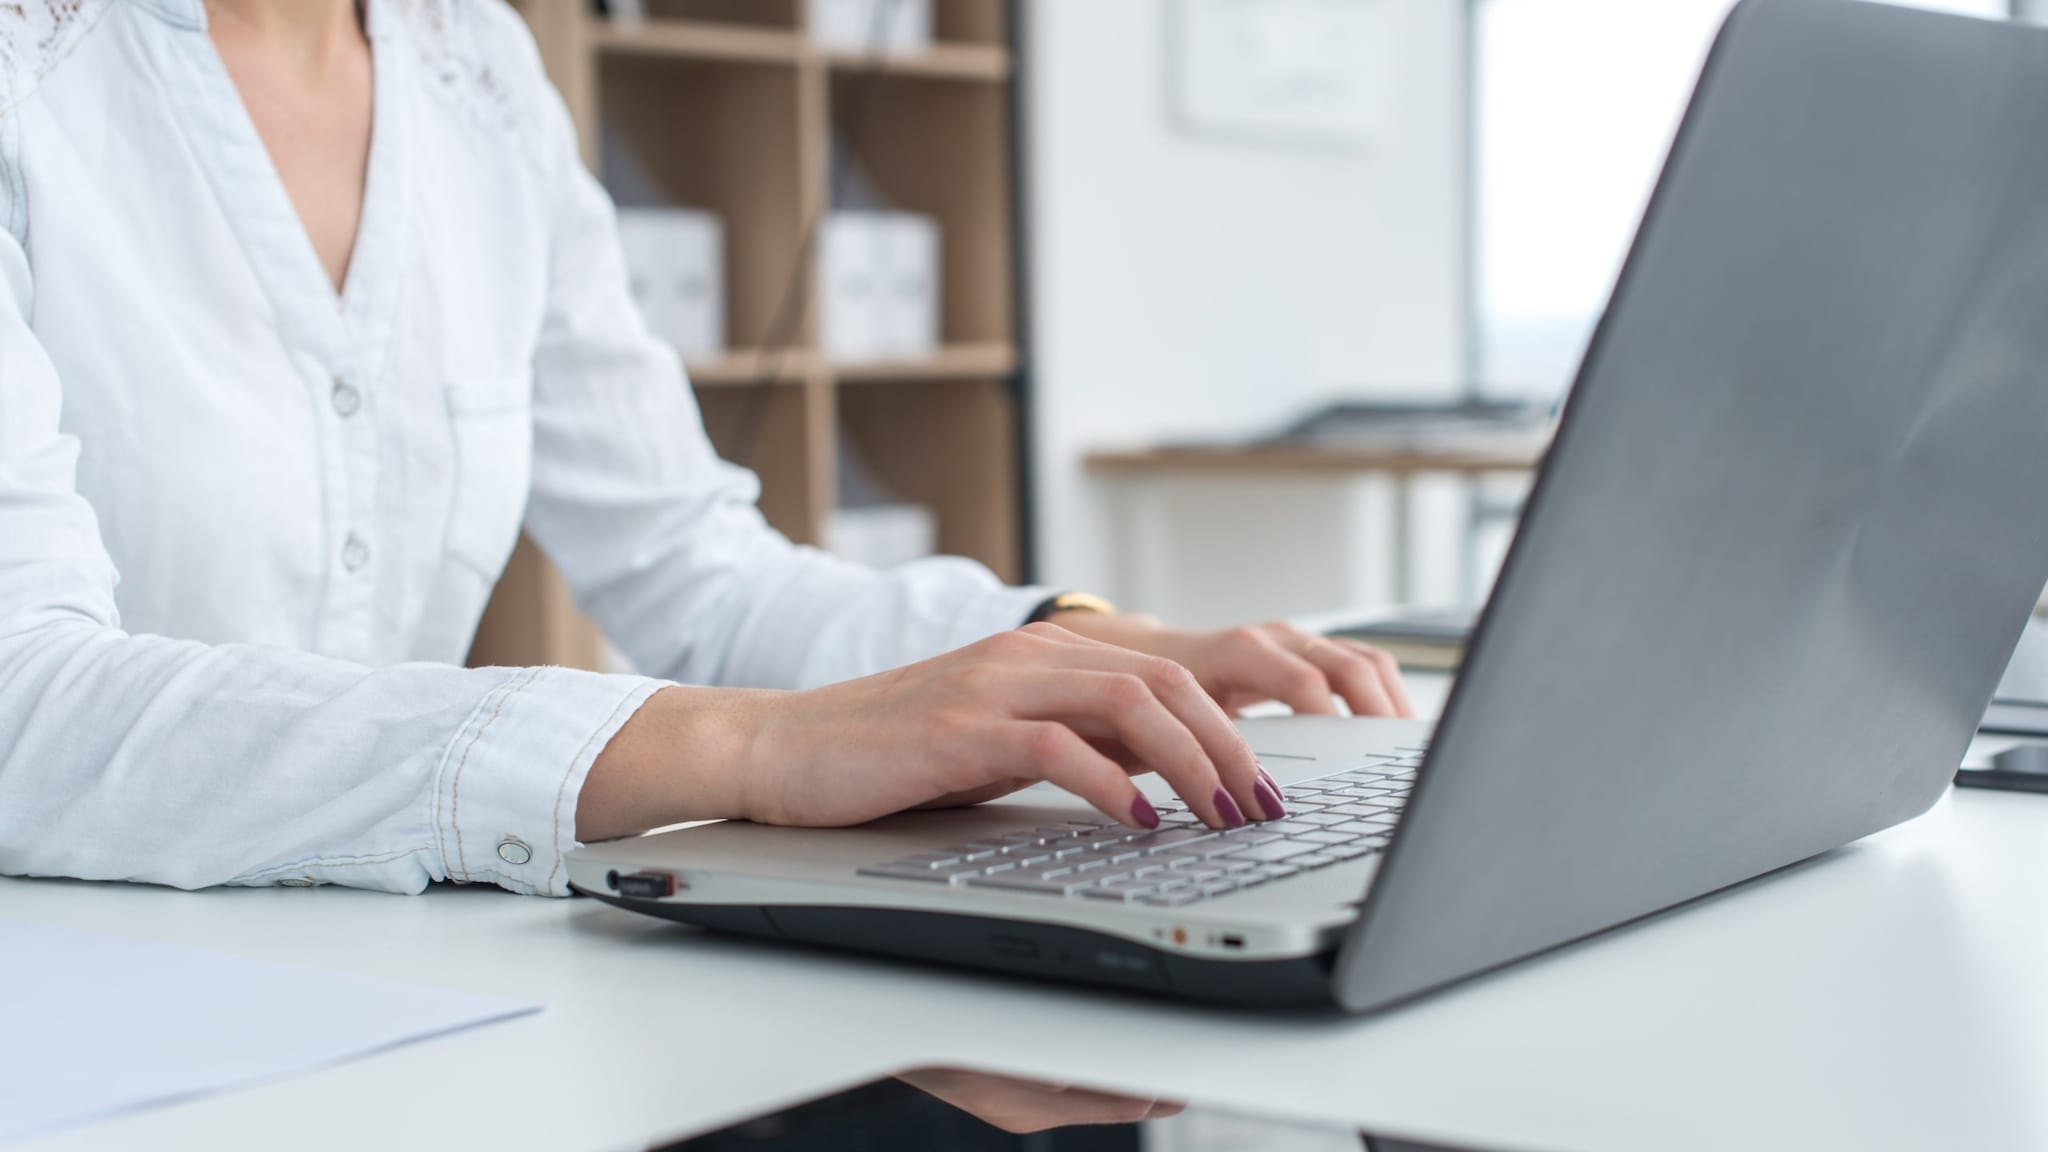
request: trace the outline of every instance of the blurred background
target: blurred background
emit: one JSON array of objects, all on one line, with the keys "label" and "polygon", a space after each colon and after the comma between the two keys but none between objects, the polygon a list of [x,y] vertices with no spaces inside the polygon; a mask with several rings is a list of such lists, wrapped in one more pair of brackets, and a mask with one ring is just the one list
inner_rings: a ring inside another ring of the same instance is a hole
[{"label": "blurred background", "polygon": [[[880,565],[938,551],[975,556],[1008,578],[1088,591],[1192,625],[1403,605],[1464,606],[1484,599],[1563,392],[1610,289],[1727,0],[526,0],[520,3],[582,134],[587,158],[618,200],[638,301],[651,327],[681,351],[720,451],[762,474],[766,514],[792,537]],[[541,556],[523,546],[486,622],[477,660],[590,664],[607,659]],[[2048,21],[2048,0],[1929,0],[1918,5],[1996,19]]]}]

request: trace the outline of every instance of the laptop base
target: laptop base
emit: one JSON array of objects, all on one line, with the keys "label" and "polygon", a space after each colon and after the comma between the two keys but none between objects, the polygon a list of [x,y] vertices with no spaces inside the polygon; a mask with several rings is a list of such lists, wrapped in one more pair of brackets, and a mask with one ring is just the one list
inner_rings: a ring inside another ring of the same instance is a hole
[{"label": "laptop base", "polygon": [[688,905],[621,897],[572,885],[573,890],[615,907],[724,933],[1054,981],[1151,994],[1175,1000],[1242,1008],[1336,1008],[1331,979],[1335,948],[1291,959],[1237,962],[1199,959],[1165,952],[1130,940],[1060,925],[899,909],[820,906]]}]

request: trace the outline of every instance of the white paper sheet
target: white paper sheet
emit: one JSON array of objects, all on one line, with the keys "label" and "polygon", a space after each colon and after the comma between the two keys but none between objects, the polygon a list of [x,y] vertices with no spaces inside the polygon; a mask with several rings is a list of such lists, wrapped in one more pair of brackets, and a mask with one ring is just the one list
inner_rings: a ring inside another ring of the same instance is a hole
[{"label": "white paper sheet", "polygon": [[200,950],[0,919],[0,1146],[124,1112],[299,1074],[406,1043],[536,1011],[540,1006],[248,959]]}]

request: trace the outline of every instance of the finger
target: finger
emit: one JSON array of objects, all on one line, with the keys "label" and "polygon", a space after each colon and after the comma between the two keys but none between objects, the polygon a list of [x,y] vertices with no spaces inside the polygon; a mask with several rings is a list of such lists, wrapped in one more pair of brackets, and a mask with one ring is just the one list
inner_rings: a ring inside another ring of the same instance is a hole
[{"label": "finger", "polygon": [[1183,719],[1160,699],[1153,686],[1138,675],[1117,672],[1055,670],[1049,675],[1022,677],[1012,691],[1013,707],[1022,717],[1062,721],[1083,737],[1119,743],[1141,764],[1164,777],[1187,802],[1196,815],[1216,828],[1237,827],[1246,823],[1243,805],[1229,793],[1212,758]]},{"label": "finger", "polygon": [[1148,830],[1158,827],[1161,818],[1122,768],[1095,750],[1069,726],[1053,721],[1024,721],[991,727],[995,745],[987,759],[1005,776],[1023,776],[1047,780],[1088,802],[1103,814],[1130,827]]},{"label": "finger", "polygon": [[1385,671],[1363,651],[1322,638],[1316,638],[1301,650],[1302,657],[1316,666],[1331,687],[1350,707],[1354,715],[1388,717],[1398,715],[1398,709],[1384,679]]},{"label": "finger", "polygon": [[1318,637],[1303,636],[1298,640],[1291,629],[1275,626],[1269,628],[1240,630],[1235,680],[1268,698],[1286,705],[1296,713],[1304,715],[1333,715],[1337,712],[1333,688],[1323,671],[1303,656],[1297,649],[1310,646]]},{"label": "finger", "polygon": [[1386,687],[1393,702],[1396,715],[1402,718],[1415,718],[1417,712],[1398,661],[1391,653],[1357,640],[1346,639],[1338,642],[1344,646],[1363,652],[1380,670],[1382,684]]},{"label": "finger", "polygon": [[[1188,669],[1172,661],[1082,637],[1057,628],[1047,628],[1042,634],[1049,657],[1067,666],[1140,676],[1201,744],[1220,783],[1239,812],[1257,818],[1264,811],[1258,799],[1258,765],[1253,751],[1218,703]],[[1200,814],[1211,810],[1174,780],[1175,788]]]}]

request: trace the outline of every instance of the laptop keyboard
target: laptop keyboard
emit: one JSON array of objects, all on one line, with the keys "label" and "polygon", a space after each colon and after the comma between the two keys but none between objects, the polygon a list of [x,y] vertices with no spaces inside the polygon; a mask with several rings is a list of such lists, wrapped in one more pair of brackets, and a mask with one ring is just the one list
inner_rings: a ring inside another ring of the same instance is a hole
[{"label": "laptop keyboard", "polygon": [[860,875],[950,886],[1173,908],[1384,851],[1408,795],[1425,748],[1416,747],[1371,757],[1363,767],[1288,786],[1286,819],[1224,831],[1210,829],[1178,801],[1158,805],[1161,827],[1141,832],[1103,818],[1088,818],[923,853],[859,869]]}]

